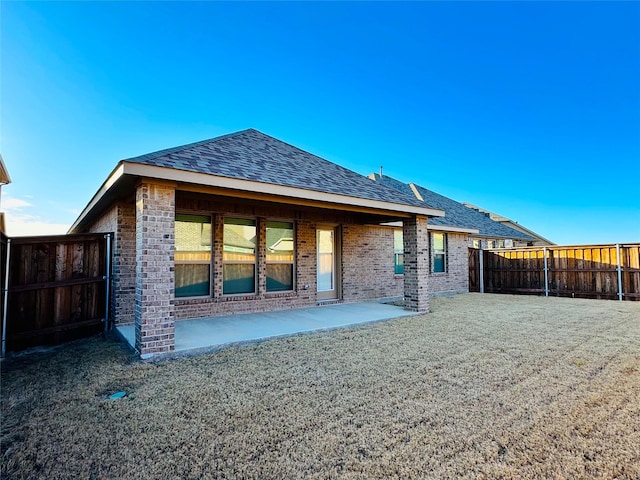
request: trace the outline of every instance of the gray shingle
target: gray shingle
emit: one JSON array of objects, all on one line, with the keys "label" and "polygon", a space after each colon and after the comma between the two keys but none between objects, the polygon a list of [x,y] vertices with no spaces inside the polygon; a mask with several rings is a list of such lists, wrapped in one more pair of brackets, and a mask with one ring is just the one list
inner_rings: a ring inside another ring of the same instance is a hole
[{"label": "gray shingle", "polygon": [[399,194],[396,190],[372,181],[366,177],[253,129],[243,131],[195,143],[156,152],[125,160],[130,162],[245,180],[367,199],[421,207],[429,207],[424,202],[420,202],[414,195]]},{"label": "gray shingle", "polygon": [[[429,225],[435,225],[478,229],[480,235],[502,238],[526,240],[535,240],[530,236],[493,220],[487,215],[466,206],[461,203],[420,186],[414,184],[426,204],[434,208],[444,210],[446,216],[430,218]],[[373,173],[369,178],[373,178],[378,182],[405,194],[414,194],[409,185],[387,176],[381,176]]]}]

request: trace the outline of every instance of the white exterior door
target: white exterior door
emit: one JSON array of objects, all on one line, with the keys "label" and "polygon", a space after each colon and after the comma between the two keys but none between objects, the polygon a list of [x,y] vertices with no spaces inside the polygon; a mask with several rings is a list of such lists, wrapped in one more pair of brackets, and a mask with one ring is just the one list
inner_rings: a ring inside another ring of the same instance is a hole
[{"label": "white exterior door", "polygon": [[336,247],[337,243],[336,234],[336,229],[331,227],[323,227],[317,229],[316,239],[317,243],[317,296],[318,300],[326,300],[338,298],[338,294],[337,281],[338,277],[336,273],[337,269],[337,262]]}]

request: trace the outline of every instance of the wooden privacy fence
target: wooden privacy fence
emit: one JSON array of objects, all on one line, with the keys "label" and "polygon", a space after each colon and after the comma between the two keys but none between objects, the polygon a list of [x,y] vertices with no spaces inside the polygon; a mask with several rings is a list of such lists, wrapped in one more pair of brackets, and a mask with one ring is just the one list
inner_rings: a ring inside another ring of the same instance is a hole
[{"label": "wooden privacy fence", "polygon": [[43,237],[21,237],[8,240],[4,276],[9,280],[3,287],[5,308],[2,325],[2,354],[7,349],[15,350],[40,345],[55,344],[99,332],[107,326],[109,291],[110,250],[111,236],[102,234]]},{"label": "wooden privacy fence", "polygon": [[509,293],[586,298],[629,300],[640,301],[640,244],[610,245],[533,247],[517,249],[485,250],[470,249],[469,255],[470,291],[479,291],[489,293]]}]

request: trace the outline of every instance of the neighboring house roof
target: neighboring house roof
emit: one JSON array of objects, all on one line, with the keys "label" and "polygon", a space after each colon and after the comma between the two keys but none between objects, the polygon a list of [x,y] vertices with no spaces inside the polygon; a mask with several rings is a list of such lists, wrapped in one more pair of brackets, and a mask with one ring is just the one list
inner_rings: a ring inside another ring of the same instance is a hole
[{"label": "neighboring house roof", "polygon": [[248,239],[243,236],[239,233],[231,229],[225,229],[224,236],[224,247],[234,247],[251,250],[255,250],[256,246],[255,237]]},{"label": "neighboring house roof", "polygon": [[95,214],[116,198],[118,189],[133,188],[133,178],[147,178],[177,182],[180,187],[195,185],[217,190],[222,194],[234,194],[247,197],[290,202],[294,204],[349,209],[356,211],[407,216],[414,214],[429,216],[443,216],[444,212],[418,200],[415,196],[400,193],[393,189],[371,181],[364,176],[253,129],[249,129],[207,140],[164,150],[120,161],[117,166],[71,227],[70,232],[77,231]]},{"label": "neighboring house roof", "polygon": [[556,244],[529,229],[510,219],[501,215],[486,210],[469,203],[464,202],[465,207],[469,208],[489,216],[493,221],[502,223],[511,228],[520,231],[533,237],[539,244],[554,245]]},{"label": "neighboring house roof", "polygon": [[269,251],[278,251],[283,250],[287,251],[291,249],[293,239],[292,236],[292,230],[285,228],[268,228],[266,234],[266,246]]},{"label": "neighboring house roof", "polygon": [[422,198],[424,202],[434,207],[445,211],[445,217],[429,218],[429,225],[443,227],[443,230],[454,229],[468,229],[471,233],[483,236],[510,239],[533,240],[532,236],[509,227],[493,220],[483,213],[471,209],[459,202],[413,183],[407,184],[385,175],[381,176],[374,173],[368,177],[372,179],[406,194],[411,193]]},{"label": "neighboring house roof", "polygon": [[3,185],[11,183],[11,180],[5,165],[1,153],[0,156],[0,185]]}]

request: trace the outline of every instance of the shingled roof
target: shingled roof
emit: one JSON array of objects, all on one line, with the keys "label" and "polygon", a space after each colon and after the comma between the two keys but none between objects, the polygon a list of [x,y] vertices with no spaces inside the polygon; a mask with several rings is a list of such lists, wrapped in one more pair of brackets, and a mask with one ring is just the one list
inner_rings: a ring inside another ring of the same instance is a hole
[{"label": "shingled roof", "polygon": [[[425,203],[434,208],[445,210],[445,217],[429,218],[429,225],[434,225],[477,229],[480,235],[501,238],[524,240],[535,240],[532,236],[518,231],[492,219],[487,215],[464,205],[452,199],[415,184],[412,184],[423,199]],[[410,185],[387,176],[381,176],[375,173],[368,176],[373,180],[405,194],[415,195]]]},{"label": "shingled roof", "polygon": [[421,202],[412,194],[406,195],[357,173],[270,136],[253,129],[247,129],[242,131],[199,142],[168,149],[124,160],[128,162],[225,177],[322,192],[420,207],[428,207],[427,203]]}]

